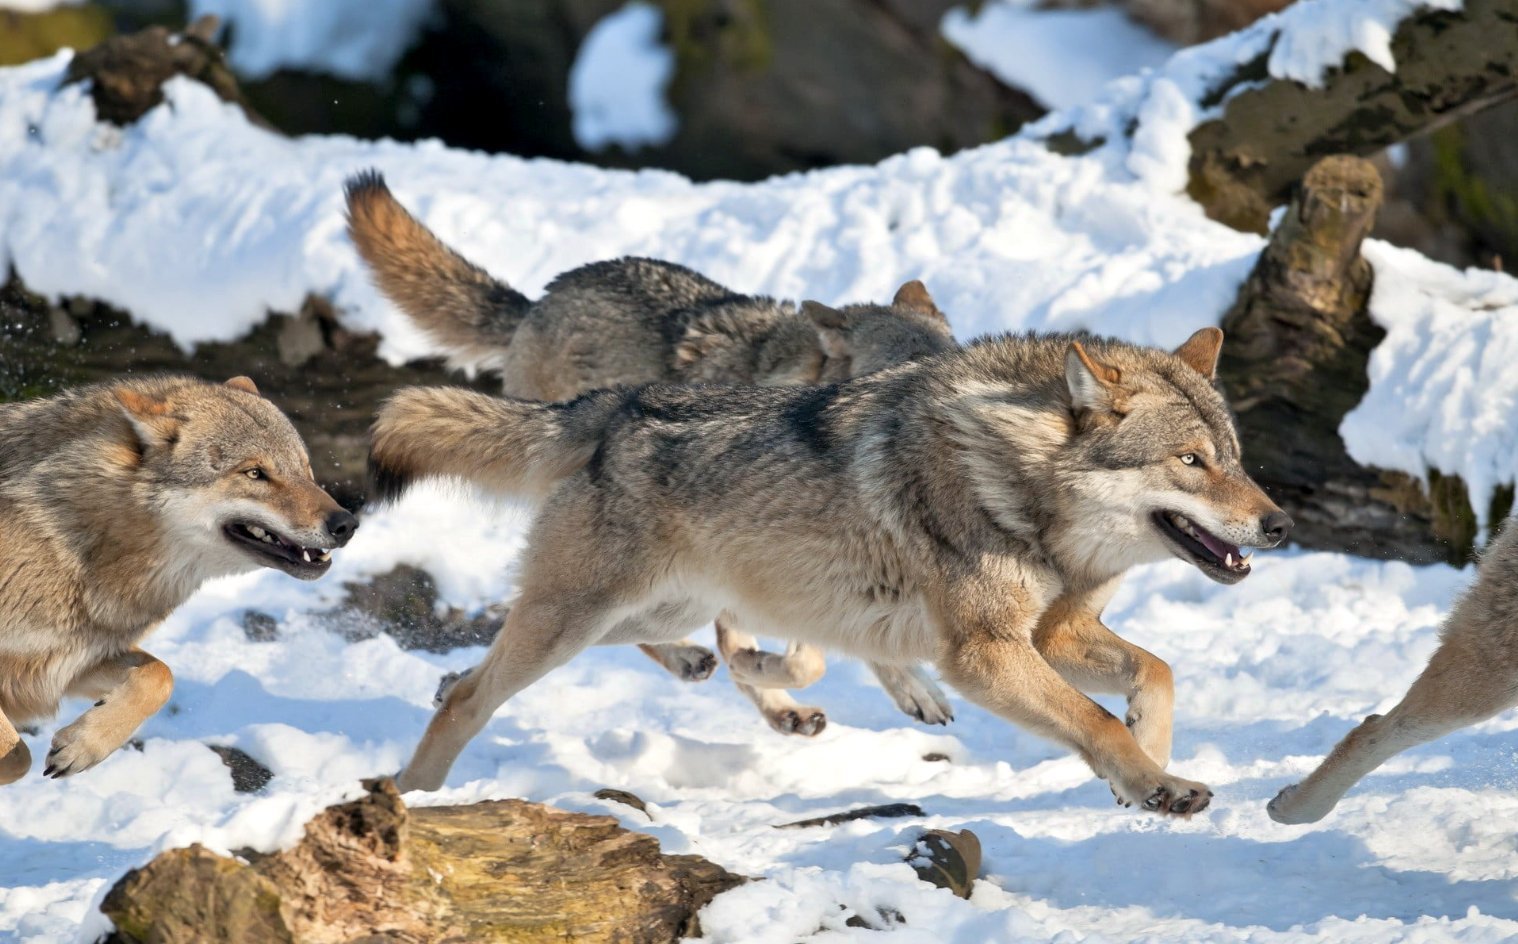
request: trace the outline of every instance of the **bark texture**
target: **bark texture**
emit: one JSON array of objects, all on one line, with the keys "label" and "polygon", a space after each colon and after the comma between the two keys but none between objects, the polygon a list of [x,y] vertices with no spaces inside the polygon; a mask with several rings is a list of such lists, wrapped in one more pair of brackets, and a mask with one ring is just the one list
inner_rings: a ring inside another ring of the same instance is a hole
[{"label": "bark texture", "polygon": [[116,926],[116,944],[171,944],[218,941],[246,944],[346,944],[363,940],[401,944],[579,941],[624,944],[661,944],[700,934],[695,914],[716,895],[744,881],[698,856],[663,856],[654,838],[624,830],[610,817],[572,813],[524,801],[488,801],[467,806],[406,809],[389,779],[368,782],[368,796],[327,809],[308,824],[304,838],[293,849],[267,856],[247,855],[248,862],[218,856],[199,846],[169,851],[117,881],[100,907]]},{"label": "bark texture", "polygon": [[1317,159],[1333,154],[1367,155],[1518,95],[1518,0],[1468,0],[1459,12],[1426,10],[1402,21],[1391,43],[1397,69],[1394,74],[1358,54],[1351,54],[1340,69],[1332,70],[1318,90],[1289,80],[1268,80],[1265,56],[1243,64],[1208,96],[1214,102],[1228,101],[1220,118],[1201,124],[1191,132],[1190,195],[1205,207],[1210,217],[1242,230],[1265,232],[1269,214]]},{"label": "bark texture", "polygon": [[1384,335],[1366,311],[1374,274],[1359,249],[1373,226],[1383,194],[1379,174],[1369,162],[1348,155],[1325,158],[1310,170],[1222,324],[1227,338],[1219,365],[1220,379],[1236,412],[1252,473],[1297,522],[1292,539],[1306,546],[1419,562],[1468,560],[1477,532],[1463,483],[1454,477],[1432,475],[1428,491],[1405,474],[1359,466],[1348,454],[1338,433],[1339,423],[1368,390],[1367,364],[1371,351]]}]

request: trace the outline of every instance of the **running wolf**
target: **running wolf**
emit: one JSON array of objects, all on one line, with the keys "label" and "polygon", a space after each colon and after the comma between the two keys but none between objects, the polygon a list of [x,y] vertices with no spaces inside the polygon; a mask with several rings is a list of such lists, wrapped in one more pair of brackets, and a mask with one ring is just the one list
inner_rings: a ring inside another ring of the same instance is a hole
[{"label": "running wolf", "polygon": [[1370,715],[1335,747],[1325,760],[1301,783],[1284,788],[1268,805],[1269,816],[1279,823],[1298,824],[1320,821],[1359,780],[1400,752],[1487,719],[1518,704],[1518,527],[1510,520],[1482,557],[1474,584],[1457,603],[1441,630],[1441,644],[1400,702],[1384,715]]},{"label": "running wolf", "polygon": [[[564,400],[597,389],[656,382],[797,385],[837,381],[954,348],[949,324],[920,281],[906,282],[889,305],[856,305],[835,309],[812,301],[793,306],[767,298],[740,295],[680,265],[632,257],[587,265],[559,276],[536,303],[489,275],[446,246],[395,199],[379,174],[369,171],[351,178],[346,188],[350,235],[381,289],[460,364],[500,370],[506,395],[534,400]],[[784,690],[814,683],[826,668],[821,650],[795,643],[783,657],[758,650],[756,640],[725,619],[717,624],[718,645],[737,683],[777,732],[812,736],[824,729],[827,717],[821,709],[797,704]],[[917,667],[871,666],[900,709],[926,723],[946,723],[952,716],[946,697],[932,680]],[[710,651],[689,641],[640,647],[675,675],[690,680],[707,678],[717,665]]]},{"label": "running wolf", "polygon": [[[439,788],[458,753],[502,702],[590,645],[672,640],[723,611],[764,629],[897,666],[931,661],[968,699],[1077,751],[1123,803],[1182,816],[1207,806],[1208,787],[1164,772],[1171,752],[1172,675],[1166,663],[1108,631],[1099,615],[1128,567],[1174,555],[1228,585],[1250,574],[1248,547],[1275,547],[1292,524],[1245,473],[1232,417],[1212,381],[1222,332],[1207,327],[1171,353],[1088,336],[1002,337],[835,385],[794,388],[656,386],[593,393],[556,405],[501,399],[453,388],[407,388],[382,408],[372,433],[371,468],[376,495],[393,497],[418,478],[453,477],[540,502],[520,573],[520,595],[483,663],[452,685],[398,782],[403,790]],[[1126,724],[1079,691],[1125,693]]]},{"label": "running wolf", "polygon": [[102,761],[166,702],[172,690],[172,673],[164,663],[137,647],[146,634],[209,578],[271,567],[308,581],[327,572],[331,549],[346,544],[359,523],[315,483],[303,443],[289,421],[243,376],[219,385],[186,377],[158,377],[87,386],[49,399],[0,405],[0,637],[0,784],[14,782],[27,773],[32,759],[14,724],[52,715],[65,695],[94,699],[94,706],[55,734],[43,773],[54,778],[76,774]]}]

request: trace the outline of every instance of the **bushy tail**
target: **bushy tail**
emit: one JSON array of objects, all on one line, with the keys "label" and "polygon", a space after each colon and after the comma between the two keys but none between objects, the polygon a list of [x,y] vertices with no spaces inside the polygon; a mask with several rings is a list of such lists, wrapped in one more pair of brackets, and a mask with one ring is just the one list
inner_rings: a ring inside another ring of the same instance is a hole
[{"label": "bushy tail", "polygon": [[474,366],[489,366],[503,354],[531,301],[453,251],[417,220],[393,196],[378,171],[369,170],[350,178],[345,185],[349,234],[382,292],[448,352],[453,361]]},{"label": "bushy tail", "polygon": [[600,390],[565,403],[544,403],[503,398],[454,387],[414,387],[401,389],[383,405],[373,425],[369,459],[370,500],[381,503],[396,500],[414,480],[457,477],[498,493],[531,498],[544,496],[556,483],[586,465],[603,440],[609,418],[622,402],[621,393]]}]

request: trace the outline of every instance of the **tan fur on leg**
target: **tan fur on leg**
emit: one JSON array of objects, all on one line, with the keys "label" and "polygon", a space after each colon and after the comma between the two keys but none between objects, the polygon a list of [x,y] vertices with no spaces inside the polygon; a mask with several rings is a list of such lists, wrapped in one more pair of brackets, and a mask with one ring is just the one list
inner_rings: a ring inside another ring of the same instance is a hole
[{"label": "tan fur on leg", "polygon": [[30,768],[31,758],[29,749],[9,719],[0,710],[0,785],[12,783],[22,778]]},{"label": "tan fur on leg", "polygon": [[710,649],[686,639],[678,643],[660,644],[638,644],[640,650],[675,676],[685,681],[704,681],[712,675],[717,665],[717,658]]},{"label": "tan fur on leg", "polygon": [[46,776],[61,778],[89,769],[125,743],[141,724],[165,704],[172,693],[173,675],[166,664],[142,650],[134,650],[100,664],[80,675],[69,688],[69,695],[99,698],[94,706],[54,736],[44,772]]}]

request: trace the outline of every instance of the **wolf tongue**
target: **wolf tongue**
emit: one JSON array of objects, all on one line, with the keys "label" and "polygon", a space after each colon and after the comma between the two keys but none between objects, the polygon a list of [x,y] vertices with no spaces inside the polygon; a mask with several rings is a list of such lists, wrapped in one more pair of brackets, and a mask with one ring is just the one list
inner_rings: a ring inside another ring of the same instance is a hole
[{"label": "wolf tongue", "polygon": [[1193,523],[1193,529],[1196,536],[1203,545],[1221,561],[1230,555],[1236,559],[1241,556],[1240,549],[1236,546],[1223,541]]}]

